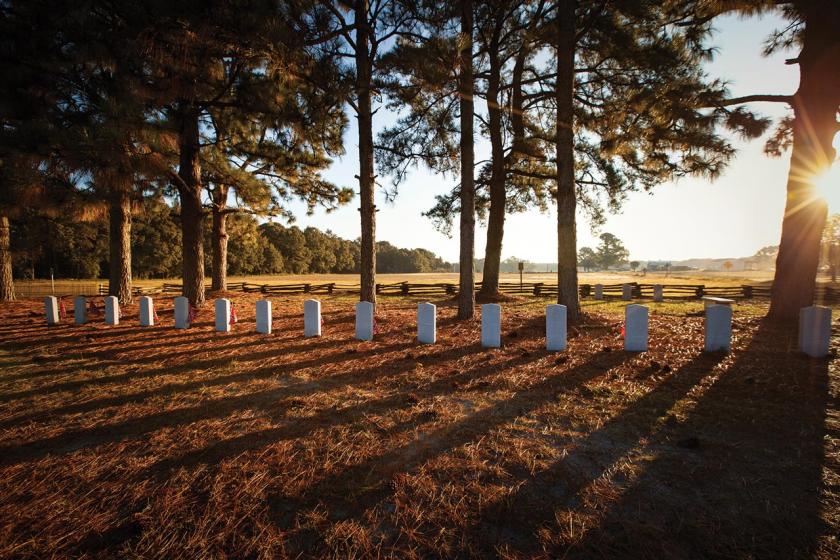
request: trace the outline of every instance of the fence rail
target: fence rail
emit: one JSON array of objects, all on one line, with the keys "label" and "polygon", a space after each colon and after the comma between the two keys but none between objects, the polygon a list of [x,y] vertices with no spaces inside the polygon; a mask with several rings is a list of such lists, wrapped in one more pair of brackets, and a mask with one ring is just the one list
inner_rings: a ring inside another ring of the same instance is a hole
[{"label": "fence rail", "polygon": [[[709,286],[701,284],[663,284],[663,298],[670,299],[698,300],[705,296],[741,299],[768,298],[771,294],[772,285]],[[360,287],[356,284],[316,283],[260,284],[246,282],[228,283],[227,289],[232,292],[255,293],[270,295],[359,293]],[[107,284],[95,282],[56,281],[53,286],[47,281],[16,281],[15,290],[18,297],[36,297],[49,295],[66,296],[85,295],[90,296],[107,295]],[[456,283],[420,283],[400,282],[388,284],[376,284],[376,293],[383,296],[455,296],[459,290]],[[530,295],[549,298],[557,296],[558,290],[557,284],[538,282],[504,282],[499,284],[499,291],[504,294],[517,295]],[[133,295],[168,294],[174,295],[182,293],[182,284],[165,283],[157,287],[146,288],[134,287]],[[840,303],[840,287],[828,285],[817,285],[816,300],[825,303]],[[633,298],[653,298],[654,284],[638,283],[630,283]],[[624,284],[603,284],[602,294],[605,300],[622,298]],[[579,295],[583,298],[594,297],[594,284],[579,284]],[[475,289],[480,290],[482,283],[478,282]]]}]

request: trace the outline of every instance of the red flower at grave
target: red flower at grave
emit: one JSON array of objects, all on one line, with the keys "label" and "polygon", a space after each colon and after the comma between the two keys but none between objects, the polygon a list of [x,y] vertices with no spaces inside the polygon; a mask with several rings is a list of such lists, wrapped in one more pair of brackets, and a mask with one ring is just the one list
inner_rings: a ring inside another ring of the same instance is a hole
[{"label": "red flower at grave", "polygon": [[187,320],[188,325],[190,325],[194,322],[198,315],[198,310],[194,307],[191,304],[190,307]]},{"label": "red flower at grave", "polygon": [[60,303],[59,314],[61,319],[66,319],[67,317],[67,310],[63,301],[60,301]]},{"label": "red flower at grave", "polygon": [[159,320],[158,315],[154,306],[152,308],[152,314],[154,322],[159,322]]},{"label": "red flower at grave", "polygon": [[232,304],[230,310],[230,315],[229,324],[232,325],[236,324],[238,319],[237,320],[237,316],[235,308]]}]

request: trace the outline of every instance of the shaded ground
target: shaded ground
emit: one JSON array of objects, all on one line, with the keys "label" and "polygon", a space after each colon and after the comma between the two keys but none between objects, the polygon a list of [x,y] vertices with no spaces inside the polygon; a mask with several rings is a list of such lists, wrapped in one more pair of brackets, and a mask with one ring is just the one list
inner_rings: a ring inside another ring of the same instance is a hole
[{"label": "shaded ground", "polygon": [[353,341],[352,298],[324,298],[324,338],[303,339],[302,297],[275,299],[274,335],[254,334],[253,298],[233,295],[240,321],[229,335],[212,332],[212,310],[202,311],[193,330],[173,330],[171,299],[158,302],[162,326],[145,330],[136,325],[137,307],[126,308],[122,326],[106,327],[97,317],[91,325],[45,327],[40,302],[22,302],[0,308],[0,557],[369,557],[451,557],[834,558],[840,555],[840,442],[835,361],[808,359],[794,352],[795,335],[746,315],[756,308],[738,308],[732,354],[701,355],[703,317],[656,313],[651,318],[651,351],[633,356],[621,351],[619,306],[591,308],[586,325],[572,332],[568,353],[545,353],[542,303],[532,300],[504,303],[503,348],[486,352],[479,347],[479,323],[453,323],[454,308],[439,307],[439,344],[421,347],[414,342],[414,300],[386,299],[379,305],[375,342]]}]

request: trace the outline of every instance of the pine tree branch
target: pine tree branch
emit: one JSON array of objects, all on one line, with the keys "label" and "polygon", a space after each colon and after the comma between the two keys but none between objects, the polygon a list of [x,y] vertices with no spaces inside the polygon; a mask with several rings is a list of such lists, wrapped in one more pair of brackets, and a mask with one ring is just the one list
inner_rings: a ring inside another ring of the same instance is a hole
[{"label": "pine tree branch", "polygon": [[793,99],[793,95],[756,94],[729,99],[726,99],[712,105],[708,105],[711,107],[722,107],[747,103],[754,102],[763,102],[792,103]]}]

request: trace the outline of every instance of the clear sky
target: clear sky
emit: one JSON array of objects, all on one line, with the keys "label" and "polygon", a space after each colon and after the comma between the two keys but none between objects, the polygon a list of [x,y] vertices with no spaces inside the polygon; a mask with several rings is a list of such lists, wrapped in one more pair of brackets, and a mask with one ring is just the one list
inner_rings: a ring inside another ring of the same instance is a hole
[{"label": "clear sky", "polygon": [[[763,139],[746,142],[734,141],[740,151],[724,175],[714,182],[691,178],[659,186],[650,194],[632,193],[620,214],[610,216],[601,230],[613,233],[623,240],[634,260],[658,259],[677,260],[695,257],[738,257],[751,255],[764,246],[778,244],[789,158],[771,159],[763,154]],[[720,49],[714,61],[708,65],[709,74],[729,81],[734,96],[758,93],[790,94],[795,92],[798,81],[798,67],[784,65],[785,54],[764,58],[760,51],[769,32],[783,24],[778,18],[760,18],[726,18],[718,21],[714,44]],[[436,231],[430,221],[420,214],[433,205],[435,195],[448,191],[456,179],[437,176],[418,168],[400,189],[395,203],[387,203],[381,193],[377,198],[377,238],[401,247],[422,247],[434,251],[448,261],[458,262],[457,228],[451,239]],[[533,262],[556,262],[556,229],[554,213],[531,212],[507,216],[502,258],[513,256]],[[342,237],[356,239],[360,231],[357,200],[329,215],[321,210],[307,217],[303,205],[294,204],[300,227],[312,226],[331,230]],[[354,121],[345,135],[346,154],[329,169],[325,176],[339,184],[358,188],[357,134]],[[598,239],[583,215],[578,216],[578,246],[595,246]],[[778,117],[785,114],[785,104],[762,103],[753,106],[765,115]],[[483,257],[486,228],[479,225],[476,234],[476,257]],[[839,183],[829,201],[833,212],[840,211],[840,187]],[[480,160],[487,149],[485,143],[476,147],[476,159]],[[381,123],[387,117],[383,109],[373,118]],[[380,182],[388,182],[388,177],[379,177]]]}]

